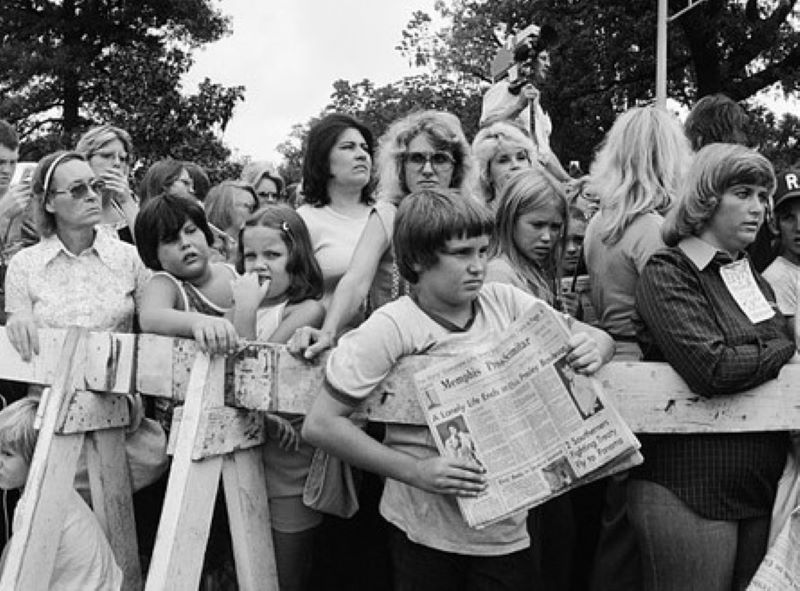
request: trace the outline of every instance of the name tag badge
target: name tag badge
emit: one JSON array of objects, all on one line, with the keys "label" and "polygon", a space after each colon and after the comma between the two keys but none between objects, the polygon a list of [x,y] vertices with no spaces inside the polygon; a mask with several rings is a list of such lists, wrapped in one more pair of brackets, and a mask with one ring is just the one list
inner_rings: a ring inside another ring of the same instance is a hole
[{"label": "name tag badge", "polygon": [[773,317],[776,313],[758,287],[749,264],[745,259],[720,267],[721,276],[728,290],[740,308],[746,315],[751,322],[755,324]]}]

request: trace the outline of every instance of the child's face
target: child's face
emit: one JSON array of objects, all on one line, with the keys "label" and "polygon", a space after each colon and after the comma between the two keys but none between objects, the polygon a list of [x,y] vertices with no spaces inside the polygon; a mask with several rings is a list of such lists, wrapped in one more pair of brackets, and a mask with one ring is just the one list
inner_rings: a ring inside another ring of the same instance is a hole
[{"label": "child's face", "polygon": [[243,235],[244,268],[246,272],[252,272],[258,274],[260,284],[267,280],[271,281],[265,300],[280,300],[291,285],[291,278],[286,269],[289,254],[281,230],[260,226],[246,228]]},{"label": "child's face", "polygon": [[582,220],[571,218],[565,246],[563,262],[563,269],[566,274],[573,274],[580,261],[581,248],[584,242],[586,227],[586,222]]},{"label": "child's face", "polygon": [[787,205],[782,205],[777,216],[777,220],[781,244],[781,249],[783,256],[796,265],[800,265],[800,198],[796,198],[789,201]]},{"label": "child's face", "polygon": [[488,252],[489,236],[483,235],[478,237],[468,238],[450,238],[438,253],[437,262],[429,268],[416,267],[415,270],[419,276],[417,287],[419,301],[424,307],[434,310],[451,312],[455,314],[471,309],[471,306],[483,284]]},{"label": "child's face", "polygon": [[5,490],[24,488],[27,479],[29,468],[28,463],[21,454],[8,448],[4,448],[0,450],[0,489]]},{"label": "child's face", "polygon": [[547,262],[563,231],[564,221],[555,204],[551,201],[547,205],[525,213],[517,218],[514,228],[514,245],[524,257],[540,266]]},{"label": "child's face", "polygon": [[179,278],[188,280],[202,276],[208,268],[209,247],[203,232],[192,220],[187,219],[178,233],[176,239],[170,242],[160,241],[157,252],[158,258],[163,270]]}]

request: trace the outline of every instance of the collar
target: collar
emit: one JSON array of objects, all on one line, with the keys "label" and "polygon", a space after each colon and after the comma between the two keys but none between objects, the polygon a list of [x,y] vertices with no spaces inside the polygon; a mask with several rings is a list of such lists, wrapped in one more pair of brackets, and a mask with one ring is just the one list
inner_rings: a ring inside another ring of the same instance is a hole
[{"label": "collar", "polygon": [[96,235],[92,245],[77,255],[69,251],[55,233],[48,237],[43,237],[40,242],[46,264],[50,262],[61,253],[68,257],[76,258],[85,254],[93,252],[108,266],[112,260],[114,252],[114,239],[107,230],[95,227],[94,231]]},{"label": "collar", "polygon": [[689,259],[699,270],[703,270],[717,257],[721,264],[725,264],[730,263],[741,258],[741,254],[734,259],[732,259],[729,253],[719,250],[709,243],[696,236],[690,236],[681,240],[677,245]]},{"label": "collar", "polygon": [[470,317],[464,326],[460,326],[441,316],[426,309],[420,305],[416,295],[412,293],[410,297],[421,310],[430,318],[435,322],[451,333],[464,333],[469,331],[475,321],[477,314],[477,298],[471,302],[471,312]]}]

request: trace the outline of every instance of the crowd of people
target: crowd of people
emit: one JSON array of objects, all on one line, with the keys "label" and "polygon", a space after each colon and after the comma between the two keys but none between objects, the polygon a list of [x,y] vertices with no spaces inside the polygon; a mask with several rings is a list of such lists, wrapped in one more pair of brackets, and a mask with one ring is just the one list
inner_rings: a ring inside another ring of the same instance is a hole
[{"label": "crowd of people", "polygon": [[[110,124],[91,128],[73,148],[42,157],[30,177],[14,176],[20,143],[12,126],[0,120],[0,223],[3,320],[9,340],[25,361],[39,353],[38,329],[79,325],[96,331],[143,332],[194,339],[208,354],[234,354],[243,339],[283,344],[308,360],[329,349],[325,384],[306,417],[265,413],[268,441],[263,450],[278,578],[281,590],[348,589],[736,590],[745,589],[767,549],[772,504],[790,447],[786,432],[642,436],[643,465],[477,531],[465,525],[454,499],[479,495],[488,484],[466,426],[452,422],[445,455],[440,455],[426,426],[360,424],[349,419],[355,407],[408,355],[463,350],[506,328],[536,302],[544,302],[561,314],[571,334],[567,359],[574,372],[591,375],[610,360],[664,360],[701,396],[727,396],[772,380],[796,352],[794,324],[800,289],[800,169],[778,171],[746,143],[741,107],[721,95],[701,99],[685,124],[656,106],[635,107],[621,113],[597,150],[588,176],[574,179],[565,173],[546,140],[549,126],[534,86],[509,99],[498,86],[488,97],[482,127],[470,144],[455,113],[421,110],[396,120],[378,140],[363,123],[346,114],[330,114],[311,127],[305,147],[301,189],[293,196],[271,162],[249,162],[240,176],[212,186],[201,166],[169,159],[152,164],[135,191],[130,184],[135,138]],[[165,446],[174,407],[131,396],[132,421],[126,442],[134,487],[139,550],[147,564],[169,467]],[[88,550],[58,553],[53,578],[64,589],[119,589],[120,573],[86,503],[92,503],[83,467],[76,478],[76,495],[59,546]],[[37,392],[3,382],[7,408],[0,412],[0,488],[23,488],[36,436],[33,421]],[[349,520],[328,516],[303,502],[304,484],[320,449],[363,471],[360,514]],[[204,589],[233,588],[227,527],[221,504],[215,514],[205,565]],[[540,55],[538,76],[545,76],[549,61]]]}]

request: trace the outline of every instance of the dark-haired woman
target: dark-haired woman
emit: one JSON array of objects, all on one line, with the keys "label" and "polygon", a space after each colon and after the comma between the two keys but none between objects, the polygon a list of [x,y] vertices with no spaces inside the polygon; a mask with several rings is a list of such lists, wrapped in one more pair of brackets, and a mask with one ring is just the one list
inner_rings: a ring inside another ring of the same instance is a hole
[{"label": "dark-haired woman", "polygon": [[365,226],[372,204],[371,190],[370,186],[374,140],[370,131],[358,121],[346,115],[333,114],[324,118],[310,129],[303,165],[304,204],[296,210],[308,227],[314,252],[323,274],[324,284],[323,304],[327,307],[337,283],[347,269],[359,238]]}]

